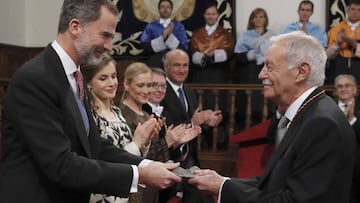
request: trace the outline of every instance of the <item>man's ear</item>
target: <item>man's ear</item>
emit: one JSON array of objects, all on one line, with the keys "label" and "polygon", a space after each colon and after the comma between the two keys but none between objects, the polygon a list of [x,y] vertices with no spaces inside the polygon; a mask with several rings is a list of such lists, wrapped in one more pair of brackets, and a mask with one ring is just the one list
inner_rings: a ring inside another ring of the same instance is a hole
[{"label": "man's ear", "polygon": [[311,69],[310,65],[307,63],[302,63],[298,68],[298,72],[296,78],[297,81],[301,81],[306,80],[309,76]]},{"label": "man's ear", "polygon": [[69,30],[73,35],[78,36],[78,34],[82,32],[82,29],[80,21],[77,19],[76,18],[72,19],[69,23]]}]

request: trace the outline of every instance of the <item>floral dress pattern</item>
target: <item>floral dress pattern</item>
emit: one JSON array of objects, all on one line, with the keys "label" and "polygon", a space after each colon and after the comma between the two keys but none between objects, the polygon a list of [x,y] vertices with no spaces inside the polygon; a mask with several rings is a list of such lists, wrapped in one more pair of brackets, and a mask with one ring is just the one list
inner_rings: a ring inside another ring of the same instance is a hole
[{"label": "floral dress pattern", "polygon": [[[99,129],[100,136],[111,141],[116,147],[124,149],[126,145],[132,142],[132,134],[129,127],[126,122],[125,118],[123,117],[120,109],[116,106],[112,106],[112,109],[115,114],[117,118],[116,120],[109,120],[99,115],[96,111],[92,111],[92,115]],[[117,197],[109,195],[99,194],[91,194],[90,203],[127,203],[129,202],[128,198]]]}]

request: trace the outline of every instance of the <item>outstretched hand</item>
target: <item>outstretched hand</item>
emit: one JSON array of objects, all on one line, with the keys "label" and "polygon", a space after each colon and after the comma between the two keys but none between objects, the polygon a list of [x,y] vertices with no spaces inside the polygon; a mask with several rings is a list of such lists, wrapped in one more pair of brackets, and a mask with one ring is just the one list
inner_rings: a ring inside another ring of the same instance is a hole
[{"label": "outstretched hand", "polygon": [[193,185],[195,186],[201,191],[207,194],[213,195],[217,195],[219,192],[222,182],[225,181],[225,177],[221,176],[216,172],[213,170],[206,169],[202,170],[197,170],[192,172],[197,175],[195,178],[188,179],[188,183]]},{"label": "outstretched hand", "polygon": [[177,168],[181,164],[177,163],[163,163],[154,161],[150,163],[147,167],[140,167],[138,168],[139,172],[139,184],[143,184],[157,188],[162,189],[169,187],[174,184],[181,181],[182,179],[178,176],[171,172],[170,170]]}]

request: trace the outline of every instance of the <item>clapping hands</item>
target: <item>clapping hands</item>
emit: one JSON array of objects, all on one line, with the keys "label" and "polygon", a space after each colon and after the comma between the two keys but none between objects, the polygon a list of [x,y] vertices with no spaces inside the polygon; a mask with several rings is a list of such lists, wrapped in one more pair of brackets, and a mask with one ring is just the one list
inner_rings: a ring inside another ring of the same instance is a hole
[{"label": "clapping hands", "polygon": [[150,144],[151,139],[152,139],[156,136],[157,136],[161,128],[160,124],[158,122],[154,117],[152,114],[149,119],[142,124],[140,122],[135,130],[133,140],[138,147],[141,148]]},{"label": "clapping hands", "polygon": [[201,133],[201,128],[198,126],[193,126],[192,128],[190,124],[180,124],[174,127],[173,125],[172,125],[168,127],[165,138],[169,148],[171,146],[176,147],[184,143],[186,143],[190,141],[196,137]]},{"label": "clapping hands", "polygon": [[197,108],[194,113],[192,119],[193,124],[196,125],[201,126],[199,125],[205,124],[211,127],[215,127],[222,121],[223,117],[220,110],[216,110],[214,111],[209,109],[201,111],[200,108]]}]

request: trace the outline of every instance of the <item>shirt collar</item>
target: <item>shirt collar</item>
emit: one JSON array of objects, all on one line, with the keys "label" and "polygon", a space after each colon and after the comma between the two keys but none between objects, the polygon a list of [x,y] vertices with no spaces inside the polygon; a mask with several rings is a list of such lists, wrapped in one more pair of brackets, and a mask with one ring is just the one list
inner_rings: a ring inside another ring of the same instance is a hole
[{"label": "shirt collar", "polygon": [[354,31],[355,31],[356,28],[360,25],[360,21],[355,22],[357,23],[352,23],[349,21],[347,21],[349,26],[350,26],[351,30]]},{"label": "shirt collar", "polygon": [[58,55],[65,71],[66,75],[68,76],[74,73],[77,69],[77,67],[75,63],[62,47],[60,46],[56,40],[54,40],[51,45],[54,49],[55,51]]},{"label": "shirt collar", "polygon": [[338,102],[338,106],[343,112],[345,109],[345,105],[347,104],[339,100]]},{"label": "shirt collar", "polygon": [[178,89],[183,87],[183,84],[179,85],[181,86],[175,84],[172,82],[171,81],[168,77],[166,79],[167,81],[176,93],[178,92]]},{"label": "shirt collar", "polygon": [[287,110],[286,109],[285,115],[290,121],[294,121],[293,120],[296,114],[300,107],[308,96],[317,88],[317,86],[313,86],[315,87],[312,87],[307,90],[291,104]]},{"label": "shirt collar", "polygon": [[207,31],[208,35],[211,35],[214,31],[215,33],[216,28],[217,30],[218,24],[219,23],[215,23],[215,24],[211,26],[207,24],[206,23],[205,30]]},{"label": "shirt collar", "polygon": [[160,18],[159,22],[161,23],[159,24],[162,24],[164,28],[168,27],[169,23],[170,25],[171,19],[172,18],[164,19]]},{"label": "shirt collar", "polygon": [[150,102],[147,102],[148,105],[152,108],[152,112],[156,114],[155,115],[158,117],[161,117],[163,110],[163,106],[157,105]]},{"label": "shirt collar", "polygon": [[148,101],[147,104],[151,107],[153,108],[159,106],[159,104],[157,105],[152,103]]}]

